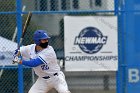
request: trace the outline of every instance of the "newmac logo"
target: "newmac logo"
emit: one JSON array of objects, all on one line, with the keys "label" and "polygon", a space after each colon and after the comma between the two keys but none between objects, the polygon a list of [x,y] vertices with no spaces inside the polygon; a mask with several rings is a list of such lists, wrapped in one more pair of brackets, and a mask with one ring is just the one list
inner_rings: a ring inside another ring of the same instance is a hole
[{"label": "newmac logo", "polygon": [[107,36],[103,36],[103,35],[100,30],[94,27],[86,27],[88,28],[84,28],[79,34],[79,36],[76,36],[75,39],[74,43],[75,45],[79,45],[80,48],[83,52],[91,54],[96,53],[100,50],[102,49],[100,48],[104,47],[102,46],[106,44],[107,40]]}]

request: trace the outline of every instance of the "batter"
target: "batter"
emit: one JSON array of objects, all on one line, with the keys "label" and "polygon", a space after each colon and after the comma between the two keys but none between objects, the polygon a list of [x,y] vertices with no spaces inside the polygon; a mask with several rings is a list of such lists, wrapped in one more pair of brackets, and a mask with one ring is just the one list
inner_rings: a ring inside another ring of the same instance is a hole
[{"label": "batter", "polygon": [[[64,73],[60,70],[60,67],[57,62],[57,58],[54,50],[52,46],[48,45],[49,39],[50,38],[46,32],[47,31],[42,30],[38,30],[36,31],[35,32],[33,38],[35,44],[28,45],[26,46],[20,47],[20,49],[15,52],[13,61],[20,64],[31,67],[34,69],[35,73],[38,77],[37,81],[33,85],[29,91],[28,93],[48,93],[49,90],[53,88],[55,88],[58,92],[59,93],[70,93],[69,88],[68,90],[67,82],[66,82]],[[22,59],[20,58],[19,57],[19,53],[22,57]]]}]

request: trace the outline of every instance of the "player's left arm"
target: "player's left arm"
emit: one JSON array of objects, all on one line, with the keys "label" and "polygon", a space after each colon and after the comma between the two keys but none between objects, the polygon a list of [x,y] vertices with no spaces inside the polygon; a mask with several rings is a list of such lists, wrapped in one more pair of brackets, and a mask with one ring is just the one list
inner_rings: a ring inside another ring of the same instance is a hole
[{"label": "player's left arm", "polygon": [[41,58],[37,58],[35,59],[31,59],[27,61],[26,60],[22,60],[19,64],[20,64],[31,67],[36,67],[42,64],[45,64],[42,62],[43,61],[39,59]]},{"label": "player's left arm", "polygon": [[[20,58],[18,59],[19,58],[15,59],[15,63],[17,63],[27,66],[32,67],[36,67],[42,64],[46,64],[47,66],[48,62],[46,61],[46,55],[42,54],[40,55],[35,59],[25,60],[21,60]],[[48,58],[49,58],[49,54],[47,57]]]},{"label": "player's left arm", "polygon": [[33,59],[27,60],[21,60],[21,58],[20,58],[17,56],[16,56],[13,61],[14,61],[14,63],[22,64],[23,65],[31,67],[36,67],[42,64],[45,64],[41,61],[43,60],[40,60],[40,58]]}]

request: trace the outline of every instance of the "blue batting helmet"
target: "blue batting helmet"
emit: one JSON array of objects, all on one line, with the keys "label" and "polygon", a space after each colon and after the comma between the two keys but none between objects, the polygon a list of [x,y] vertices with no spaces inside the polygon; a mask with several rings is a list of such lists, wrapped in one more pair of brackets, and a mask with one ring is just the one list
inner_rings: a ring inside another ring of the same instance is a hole
[{"label": "blue batting helmet", "polygon": [[38,30],[34,32],[34,34],[33,39],[36,45],[39,45],[40,43],[41,38],[42,39],[46,39],[50,38],[46,32],[45,30]]}]

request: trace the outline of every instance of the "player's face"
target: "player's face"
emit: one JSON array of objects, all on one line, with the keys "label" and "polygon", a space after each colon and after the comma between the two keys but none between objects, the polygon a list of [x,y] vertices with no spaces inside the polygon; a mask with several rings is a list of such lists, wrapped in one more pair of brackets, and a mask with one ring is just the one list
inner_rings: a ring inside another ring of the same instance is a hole
[{"label": "player's face", "polygon": [[39,46],[43,48],[47,48],[48,44],[48,39],[41,39],[40,41],[40,45]]},{"label": "player's face", "polygon": [[48,42],[48,39],[41,39],[40,41],[41,43],[45,43]]}]

